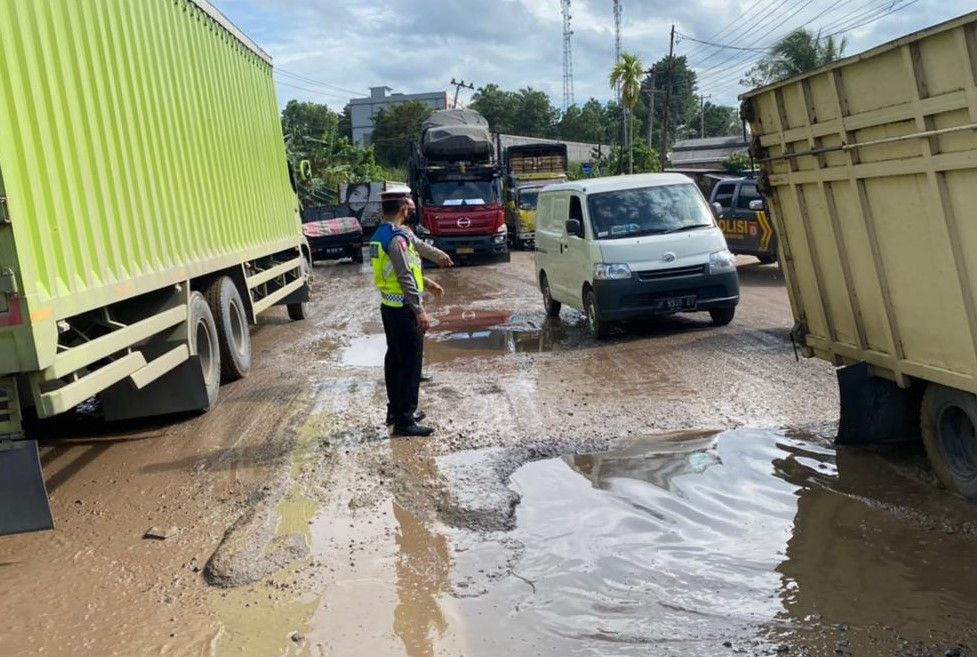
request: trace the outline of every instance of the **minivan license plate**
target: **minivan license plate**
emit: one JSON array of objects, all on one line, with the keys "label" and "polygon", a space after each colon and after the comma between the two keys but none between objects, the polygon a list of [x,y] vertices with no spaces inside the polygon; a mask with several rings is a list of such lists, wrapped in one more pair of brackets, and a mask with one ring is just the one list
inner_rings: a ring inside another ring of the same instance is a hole
[{"label": "minivan license plate", "polygon": [[656,303],[657,310],[668,311],[693,310],[696,306],[696,296],[684,296],[661,299]]}]

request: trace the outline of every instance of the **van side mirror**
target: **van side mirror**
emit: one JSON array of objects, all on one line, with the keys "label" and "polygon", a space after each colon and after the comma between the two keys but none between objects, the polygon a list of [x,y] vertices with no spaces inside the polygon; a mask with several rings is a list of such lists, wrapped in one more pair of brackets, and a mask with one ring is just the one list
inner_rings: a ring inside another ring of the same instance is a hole
[{"label": "van side mirror", "polygon": [[749,202],[749,209],[752,211],[764,211],[764,201],[760,199],[756,199]]},{"label": "van side mirror", "polygon": [[580,238],[584,236],[582,224],[578,219],[568,219],[566,222],[565,227],[567,234],[573,236]]},{"label": "van side mirror", "polygon": [[712,205],[712,209],[714,214],[717,218],[722,215],[723,209],[720,203],[714,202]]}]

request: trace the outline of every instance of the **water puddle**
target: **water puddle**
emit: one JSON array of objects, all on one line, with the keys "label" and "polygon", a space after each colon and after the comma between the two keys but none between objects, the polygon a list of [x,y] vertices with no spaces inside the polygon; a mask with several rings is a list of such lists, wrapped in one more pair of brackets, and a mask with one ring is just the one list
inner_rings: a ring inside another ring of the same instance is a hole
[{"label": "water puddle", "polygon": [[[425,341],[425,364],[439,364],[462,358],[477,358],[519,353],[537,353],[560,349],[571,328],[558,321],[544,321],[540,318],[520,318],[507,311],[450,308],[437,313]],[[377,327],[377,332],[369,333],[353,340],[341,351],[340,360],[342,364],[353,367],[382,367],[386,346],[382,327]]]},{"label": "water puddle", "polygon": [[943,655],[974,639],[973,619],[977,617],[977,570],[968,566],[973,560],[977,511],[908,474],[918,453],[902,460],[859,450],[837,452],[820,440],[765,432],[735,431],[718,435],[647,439],[619,451],[546,460],[525,465],[512,476],[512,486],[520,495],[516,528],[505,537],[506,545],[518,545],[517,559],[508,551],[507,577],[495,582],[483,576],[499,558],[499,543],[477,542],[456,558],[456,577],[469,581],[456,603],[473,639],[467,655],[528,654],[558,655],[785,654],[834,655]]}]

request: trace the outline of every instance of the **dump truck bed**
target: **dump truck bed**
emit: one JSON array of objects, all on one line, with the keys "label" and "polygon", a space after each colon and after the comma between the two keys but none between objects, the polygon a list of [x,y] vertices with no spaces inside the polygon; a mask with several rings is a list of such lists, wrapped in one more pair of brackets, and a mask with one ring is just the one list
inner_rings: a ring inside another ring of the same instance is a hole
[{"label": "dump truck bed", "polygon": [[782,248],[782,262],[800,338],[807,353],[840,365],[868,362],[873,373],[906,386],[915,378],[977,393],[977,119],[977,13],[972,13],[892,42],[808,74],[744,94],[743,116],[750,122],[754,138],[753,152],[762,170],[761,190],[768,196]]}]

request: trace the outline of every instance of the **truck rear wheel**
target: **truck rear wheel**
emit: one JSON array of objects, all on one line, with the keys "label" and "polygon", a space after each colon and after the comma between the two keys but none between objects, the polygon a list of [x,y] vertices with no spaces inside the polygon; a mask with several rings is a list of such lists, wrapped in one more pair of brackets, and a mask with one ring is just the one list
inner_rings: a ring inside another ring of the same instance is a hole
[{"label": "truck rear wheel", "polygon": [[777,253],[768,253],[770,254],[757,255],[758,259],[761,264],[767,265],[776,263],[778,259]]},{"label": "truck rear wheel", "polygon": [[252,367],[252,350],[248,319],[244,304],[237,288],[231,278],[223,276],[211,283],[205,295],[215,320],[220,351],[221,378],[224,383],[244,378]]},{"label": "truck rear wheel", "polygon": [[190,297],[189,306],[189,345],[190,353],[199,359],[207,394],[208,402],[207,406],[200,410],[208,410],[216,404],[218,398],[221,379],[221,365],[219,341],[216,324],[209,305],[203,294],[198,291],[193,291]]},{"label": "truck rear wheel", "polygon": [[977,502],[977,436],[974,431],[977,426],[977,396],[966,392],[930,383],[922,399],[921,414],[921,424],[924,443],[931,464],[942,484],[972,502]]},{"label": "truck rear wheel", "polygon": [[[308,302],[291,303],[286,305],[288,316],[293,321],[301,321],[307,319],[308,315]],[[312,268],[309,259],[303,256],[302,268],[302,272],[306,279],[306,286],[309,280],[308,275]]]}]

